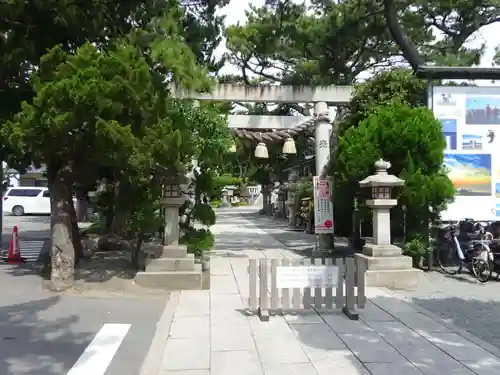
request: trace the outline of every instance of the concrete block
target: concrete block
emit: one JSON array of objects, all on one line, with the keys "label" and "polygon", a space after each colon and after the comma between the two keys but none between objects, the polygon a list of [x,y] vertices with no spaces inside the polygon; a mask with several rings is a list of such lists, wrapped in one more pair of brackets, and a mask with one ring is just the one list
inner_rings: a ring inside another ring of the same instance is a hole
[{"label": "concrete block", "polygon": [[240,351],[234,350],[232,351],[215,351],[211,352],[210,366],[211,374],[216,375],[263,375],[262,365],[259,359],[259,357],[255,350],[247,351]]},{"label": "concrete block", "polygon": [[163,247],[163,251],[161,257],[164,258],[181,258],[186,257],[187,253],[187,247],[184,245],[169,245]]},{"label": "concrete block", "polygon": [[200,265],[195,265],[195,270],[189,271],[173,271],[147,272],[137,272],[135,279],[135,283],[140,286],[154,288],[169,290],[194,290],[202,288],[202,274]]},{"label": "concrete block", "polygon": [[190,338],[196,340],[202,338],[210,338],[210,320],[209,316],[204,316],[200,317],[175,317],[170,328],[169,338],[175,339],[182,338]]},{"label": "concrete block", "polygon": [[363,254],[373,257],[396,257],[402,255],[402,249],[396,246],[392,245],[384,245],[366,244],[363,248]]},{"label": "concrete block", "polygon": [[374,332],[370,333],[366,333],[362,336],[350,334],[340,334],[339,337],[361,362],[383,362],[387,363],[406,362],[405,358],[395,349]]},{"label": "concrete block", "polygon": [[210,340],[207,338],[198,338],[194,344],[192,338],[180,338],[178,339],[167,339],[161,365],[161,371],[170,370],[185,370],[210,369]]},{"label": "concrete block", "polygon": [[407,256],[403,256],[381,257],[368,256],[364,254],[359,254],[358,256],[366,260],[367,269],[372,270],[389,270],[412,269],[412,258]]},{"label": "concrete block", "polygon": [[146,269],[148,272],[171,271],[187,271],[194,270],[194,254],[188,254],[183,258],[163,258],[153,259],[147,264]]},{"label": "concrete block", "polygon": [[365,277],[366,286],[386,287],[390,289],[415,290],[418,286],[422,279],[423,271],[415,268],[409,268],[411,269],[391,270],[366,270]]},{"label": "concrete block", "polygon": [[219,351],[255,351],[255,343],[251,331],[247,322],[240,324],[227,324],[211,325],[211,348],[212,352]]}]

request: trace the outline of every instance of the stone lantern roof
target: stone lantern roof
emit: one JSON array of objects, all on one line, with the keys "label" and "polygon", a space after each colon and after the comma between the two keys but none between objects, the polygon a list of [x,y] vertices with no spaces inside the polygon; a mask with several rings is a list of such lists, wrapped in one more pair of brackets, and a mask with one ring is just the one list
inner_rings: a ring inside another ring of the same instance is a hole
[{"label": "stone lantern roof", "polygon": [[374,175],[369,176],[363,180],[358,183],[362,187],[379,187],[377,186],[386,187],[395,187],[404,185],[404,180],[400,179],[393,175],[388,174],[387,171],[391,166],[391,163],[381,159],[374,163],[376,171]]}]

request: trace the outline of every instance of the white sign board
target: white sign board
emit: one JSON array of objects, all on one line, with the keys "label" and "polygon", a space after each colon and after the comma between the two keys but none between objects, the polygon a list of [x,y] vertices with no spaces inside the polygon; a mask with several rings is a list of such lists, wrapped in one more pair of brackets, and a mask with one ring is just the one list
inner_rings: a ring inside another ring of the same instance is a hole
[{"label": "white sign board", "polygon": [[339,279],[339,272],[337,266],[298,266],[294,267],[288,266],[277,266],[277,288],[307,288],[336,287]]},{"label": "white sign board", "polygon": [[500,87],[437,86],[432,89],[432,109],[437,119],[441,120],[444,136],[448,145],[444,157],[444,163],[448,171],[448,175],[456,190],[455,200],[441,216],[442,220],[458,220],[468,218],[476,220],[500,220]]},{"label": "white sign board", "polygon": [[334,223],[333,218],[333,205],[331,197],[332,188],[330,180],[316,176],[313,178],[314,194],[314,208],[315,230],[315,234],[328,233],[326,234],[333,233],[333,227]]}]

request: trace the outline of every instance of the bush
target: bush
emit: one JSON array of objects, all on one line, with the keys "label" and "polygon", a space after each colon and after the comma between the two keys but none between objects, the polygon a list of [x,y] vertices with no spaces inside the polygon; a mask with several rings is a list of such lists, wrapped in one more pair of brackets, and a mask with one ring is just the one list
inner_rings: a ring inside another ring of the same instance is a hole
[{"label": "bush", "polygon": [[[356,127],[349,127],[339,139],[336,159],[332,158],[329,168],[329,173],[334,176],[334,202],[337,217],[352,217],[352,203],[356,195],[360,193],[360,214],[366,223],[371,221],[371,215],[364,202],[370,192],[360,190],[359,181],[374,173],[374,162],[381,158],[393,164],[389,172],[405,180],[405,186],[395,194],[406,207],[407,227],[408,232],[425,234],[428,229],[429,221],[436,221],[439,215],[453,199],[454,190],[443,166],[445,143],[440,122],[436,120],[432,112],[426,108],[412,108],[404,104],[396,102],[386,106],[380,106]],[[403,223],[396,212],[393,229],[396,235],[403,233]],[[345,220],[349,229],[351,220]]]},{"label": "bush", "polygon": [[411,257],[413,261],[414,266],[417,266],[423,258],[427,256],[428,252],[428,243],[422,235],[417,234],[408,242],[404,246],[403,250],[403,254]]},{"label": "bush", "polygon": [[210,201],[210,205],[214,208],[216,208],[220,207],[221,201],[222,200],[214,199]]},{"label": "bush", "polygon": [[206,229],[193,229],[184,234],[181,238],[179,242],[187,246],[188,253],[193,253],[197,257],[202,257],[204,252],[209,250],[213,247],[214,243],[214,237],[210,230]]}]

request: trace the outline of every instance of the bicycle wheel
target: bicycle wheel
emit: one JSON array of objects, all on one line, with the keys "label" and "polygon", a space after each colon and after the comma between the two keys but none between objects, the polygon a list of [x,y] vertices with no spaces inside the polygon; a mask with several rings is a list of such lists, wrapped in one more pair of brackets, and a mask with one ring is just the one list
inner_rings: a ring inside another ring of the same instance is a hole
[{"label": "bicycle wheel", "polygon": [[488,281],[492,275],[493,269],[492,265],[488,258],[488,254],[485,256],[480,256],[472,258],[471,269],[472,273],[479,282],[484,283]]},{"label": "bicycle wheel", "polygon": [[446,274],[453,275],[457,274],[461,266],[461,262],[459,258],[456,250],[452,244],[444,244],[437,248],[437,260],[440,267]]}]

